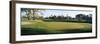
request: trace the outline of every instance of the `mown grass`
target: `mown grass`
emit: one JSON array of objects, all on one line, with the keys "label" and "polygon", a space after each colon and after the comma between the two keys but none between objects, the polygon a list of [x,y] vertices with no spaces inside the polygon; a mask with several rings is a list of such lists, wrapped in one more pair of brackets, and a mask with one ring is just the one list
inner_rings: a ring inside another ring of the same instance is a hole
[{"label": "mown grass", "polygon": [[32,21],[22,21],[21,25],[21,29],[22,33],[20,34],[25,35],[31,35],[44,34],[56,34],[69,33],[81,33],[88,32],[92,32],[91,28],[92,30],[92,24],[86,23],[80,23],[66,22],[45,22],[41,20],[34,20]]}]

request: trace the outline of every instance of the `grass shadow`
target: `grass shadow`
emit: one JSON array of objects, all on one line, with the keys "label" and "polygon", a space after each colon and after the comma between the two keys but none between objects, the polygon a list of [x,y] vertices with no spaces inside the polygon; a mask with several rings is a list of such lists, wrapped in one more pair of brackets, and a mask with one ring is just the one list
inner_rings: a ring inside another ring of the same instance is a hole
[{"label": "grass shadow", "polygon": [[21,35],[36,35],[43,34],[47,34],[47,31],[45,29],[35,28],[21,28]]},{"label": "grass shadow", "polygon": [[64,33],[85,33],[92,32],[92,29],[66,29],[62,30]]},{"label": "grass shadow", "polygon": [[67,29],[59,30],[59,32],[56,31],[52,32],[46,31],[46,29],[34,28],[21,28],[21,35],[38,35],[51,34],[62,34],[75,33],[85,33],[92,32],[92,29]]}]

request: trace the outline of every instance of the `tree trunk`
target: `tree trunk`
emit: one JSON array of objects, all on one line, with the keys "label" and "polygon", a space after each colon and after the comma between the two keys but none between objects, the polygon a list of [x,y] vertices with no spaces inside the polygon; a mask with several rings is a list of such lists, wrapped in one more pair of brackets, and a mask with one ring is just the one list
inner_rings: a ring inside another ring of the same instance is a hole
[{"label": "tree trunk", "polygon": [[33,20],[33,11],[31,9],[28,15],[28,20]]}]

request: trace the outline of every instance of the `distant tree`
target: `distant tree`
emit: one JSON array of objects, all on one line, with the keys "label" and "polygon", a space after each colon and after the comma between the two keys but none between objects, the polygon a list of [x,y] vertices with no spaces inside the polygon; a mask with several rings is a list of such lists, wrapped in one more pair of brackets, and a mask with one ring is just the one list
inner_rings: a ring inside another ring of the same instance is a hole
[{"label": "distant tree", "polygon": [[83,14],[77,14],[76,16],[76,20],[77,18],[79,22],[80,21],[84,19],[85,15]]},{"label": "distant tree", "polygon": [[92,14],[88,14],[90,15],[87,15],[87,22],[92,23]]},{"label": "distant tree", "polygon": [[92,17],[92,14],[89,14],[88,17]]},{"label": "distant tree", "polygon": [[73,17],[68,16],[66,16],[65,19],[69,20]]},{"label": "distant tree", "polygon": [[76,19],[78,19],[78,21],[82,21],[83,22],[84,21],[90,23],[92,23],[92,14],[87,15],[83,14],[78,14],[77,16],[76,14]]}]

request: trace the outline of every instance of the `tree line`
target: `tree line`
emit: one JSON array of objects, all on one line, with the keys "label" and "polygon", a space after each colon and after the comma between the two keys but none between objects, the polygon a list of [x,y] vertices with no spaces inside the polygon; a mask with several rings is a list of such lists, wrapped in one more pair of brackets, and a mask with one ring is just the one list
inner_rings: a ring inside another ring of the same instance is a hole
[{"label": "tree line", "polygon": [[58,21],[71,22],[81,22],[92,23],[92,14],[87,15],[83,14],[78,14],[74,17],[76,18],[74,18],[70,16],[57,16],[55,15],[47,17],[44,18],[44,21],[51,21],[49,20],[54,21]]}]

